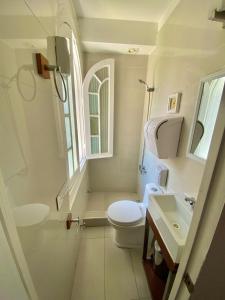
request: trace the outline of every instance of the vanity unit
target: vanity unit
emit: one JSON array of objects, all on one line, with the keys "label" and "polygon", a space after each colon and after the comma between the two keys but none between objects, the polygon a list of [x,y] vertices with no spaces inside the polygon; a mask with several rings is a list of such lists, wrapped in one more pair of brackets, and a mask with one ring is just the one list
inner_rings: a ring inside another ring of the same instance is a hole
[{"label": "vanity unit", "polygon": [[[143,253],[143,263],[153,300],[167,299],[169,293],[179,264],[182,252],[185,243],[192,217],[192,209],[185,199],[185,195],[175,194],[167,194],[163,195],[153,195],[150,204],[147,210],[146,214],[145,231]],[[152,253],[148,256],[149,250],[153,247],[155,239],[157,241],[161,249],[161,253],[164,259],[162,269],[157,272],[157,268],[154,264],[154,259]],[[153,233],[153,237],[150,248],[149,245],[149,239],[150,227]]]}]

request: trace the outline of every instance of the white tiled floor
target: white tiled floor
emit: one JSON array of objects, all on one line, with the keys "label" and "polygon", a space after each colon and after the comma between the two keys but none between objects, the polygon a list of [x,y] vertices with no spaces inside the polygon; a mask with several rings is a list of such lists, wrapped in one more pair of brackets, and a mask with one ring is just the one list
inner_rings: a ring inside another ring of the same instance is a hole
[{"label": "white tiled floor", "polygon": [[94,227],[86,228],[83,232],[74,281],[72,300],[150,300],[151,298],[141,261],[142,249],[123,249],[119,248],[114,244],[112,234],[113,229],[109,226],[104,227]]}]

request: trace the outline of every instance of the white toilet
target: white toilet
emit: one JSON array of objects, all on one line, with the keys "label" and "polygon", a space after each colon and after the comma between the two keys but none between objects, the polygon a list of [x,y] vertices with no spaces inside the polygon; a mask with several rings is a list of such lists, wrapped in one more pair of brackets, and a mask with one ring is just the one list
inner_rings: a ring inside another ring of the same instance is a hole
[{"label": "white toilet", "polygon": [[143,245],[144,230],[145,222],[146,209],[149,205],[149,201],[151,201],[151,195],[163,193],[162,189],[157,184],[153,183],[146,184],[143,202],[137,202],[129,200],[123,200],[115,202],[108,207],[107,214],[109,223],[113,226],[114,230],[114,241],[118,247],[130,248],[134,248]]}]

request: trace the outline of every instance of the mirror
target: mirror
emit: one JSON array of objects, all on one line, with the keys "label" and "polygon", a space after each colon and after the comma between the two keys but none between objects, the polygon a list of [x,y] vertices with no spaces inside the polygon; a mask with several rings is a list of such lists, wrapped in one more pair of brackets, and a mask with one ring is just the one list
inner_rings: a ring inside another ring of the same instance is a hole
[{"label": "mirror", "polygon": [[210,76],[205,79],[201,81],[201,83],[197,107],[193,124],[189,146],[189,153],[196,158],[203,160],[207,159],[208,154],[215,125],[217,117],[224,88],[225,78],[225,74],[221,75],[216,75]]}]

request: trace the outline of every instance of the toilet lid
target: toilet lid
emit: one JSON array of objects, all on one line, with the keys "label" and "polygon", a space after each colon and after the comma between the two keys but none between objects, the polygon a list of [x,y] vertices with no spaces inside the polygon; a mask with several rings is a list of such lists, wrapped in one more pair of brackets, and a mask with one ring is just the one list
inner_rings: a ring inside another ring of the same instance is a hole
[{"label": "toilet lid", "polygon": [[134,225],[144,218],[140,207],[136,202],[128,200],[121,200],[123,201],[119,201],[115,202],[109,206],[108,211],[107,211],[109,219],[111,219],[113,223],[117,224],[118,225],[125,225],[129,226],[130,225]]}]

